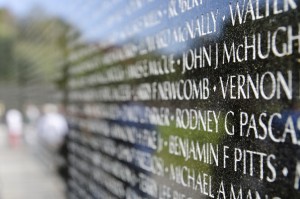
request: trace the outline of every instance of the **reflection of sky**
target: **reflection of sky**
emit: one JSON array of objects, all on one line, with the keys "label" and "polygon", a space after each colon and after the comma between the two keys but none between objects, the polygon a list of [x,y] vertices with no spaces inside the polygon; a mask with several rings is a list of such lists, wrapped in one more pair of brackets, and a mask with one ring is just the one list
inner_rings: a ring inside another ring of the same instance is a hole
[{"label": "reflection of sky", "polygon": [[[111,13],[107,12],[110,11],[114,8],[111,0],[110,3],[103,1],[96,1],[92,0],[88,1],[80,0],[26,0],[0,0],[0,8],[6,8],[16,16],[20,18],[28,15],[42,12],[43,14],[53,16],[60,17],[70,23],[77,28],[81,30],[82,34],[84,32],[85,37],[88,35],[91,29],[95,30],[95,21],[97,25],[103,23],[104,15],[108,16]],[[125,4],[125,1],[117,0],[117,2],[121,1]]]},{"label": "reflection of sky", "polygon": [[[0,0],[0,7],[5,7],[12,11],[16,16],[20,17],[35,13],[45,13],[46,15],[57,16],[62,18],[66,21],[70,23],[75,27],[79,29],[82,34],[82,40],[97,41],[105,39],[112,36],[112,33],[117,33],[117,35],[124,30],[125,27],[134,23],[135,23],[138,18],[154,10],[163,8],[168,10],[168,1],[151,0],[145,1],[147,5],[141,9],[133,12],[131,16],[126,15],[125,11],[126,7],[130,1],[120,0],[114,0],[104,1],[92,0],[88,1],[82,0]],[[144,30],[138,33],[134,36],[135,38],[144,37],[147,35],[152,35],[165,27],[169,27],[181,25],[185,23],[185,20],[191,19],[216,9],[219,8],[219,18],[229,14],[228,5],[228,1],[215,1],[211,0],[206,2],[204,1],[202,5],[197,8],[183,14],[170,21],[167,16],[164,16],[159,26],[154,27],[146,31]],[[221,28],[222,24],[218,24],[218,27]]]},{"label": "reflection of sky", "polygon": [[95,1],[70,0],[60,0],[62,1],[56,0],[0,0],[0,8],[5,8],[11,11],[15,16],[19,17],[23,17],[35,13],[31,13],[37,11],[42,12],[47,15],[60,17],[69,22],[79,27],[84,28],[84,24],[87,23],[82,20],[78,20],[78,18],[83,12],[83,8],[90,4],[89,2],[97,2]]},{"label": "reflection of sky", "polygon": [[[94,43],[104,41],[116,37],[116,40],[112,39],[115,43],[119,44],[123,42],[119,40],[122,32],[129,29],[143,16],[147,15],[149,12],[157,10],[168,11],[168,1],[154,0],[149,0],[146,6],[136,10],[129,15],[125,12],[129,1],[123,0],[111,0],[107,1],[89,0],[7,0],[0,0],[0,7],[5,7],[12,11],[16,16],[20,17],[37,12],[45,13],[46,15],[57,16],[72,24],[73,27],[80,30],[82,36],[81,40]],[[144,28],[130,39],[138,40],[144,38],[148,35],[154,35],[158,32],[166,27],[176,27],[179,25],[184,27],[186,22],[202,15],[206,16],[206,14],[219,9],[219,14],[217,22],[218,31],[221,32],[223,23],[221,17],[226,15],[226,19],[229,20],[229,12],[228,1],[203,1],[203,5],[191,10],[171,19],[168,18],[167,14],[163,16],[159,24],[159,25],[149,28],[145,32]],[[181,51],[188,43],[181,43],[174,48]],[[215,34],[211,36],[217,36]],[[177,9],[179,10],[178,4]]]},{"label": "reflection of sky", "polygon": [[[59,3],[58,1],[44,0],[0,0],[0,7],[4,7],[7,8],[12,11],[15,15],[19,16],[23,16],[28,15],[31,10],[35,7],[39,7],[41,8],[49,14],[60,15],[64,14],[64,12],[63,7],[65,7],[69,2],[70,4],[69,0],[60,1]],[[65,6],[61,6],[64,5],[66,5]]]},{"label": "reflection of sky", "polygon": [[[148,2],[146,6],[136,10],[129,15],[126,12],[126,7],[129,1],[123,0],[112,0],[108,1],[88,0],[89,1],[81,0],[0,0],[0,7],[8,8],[12,13],[19,17],[22,17],[37,12],[37,17],[40,12],[46,15],[59,17],[72,24],[72,26],[80,30],[82,36],[81,40],[84,41],[94,42],[107,41],[108,38],[119,37],[121,32],[131,27],[131,25],[137,22],[141,16],[147,15],[149,12],[157,10],[168,10],[168,1],[159,2],[161,0],[154,1],[152,0]],[[179,26],[178,24],[184,25],[186,20],[187,20],[216,9],[222,4],[227,5],[228,2],[213,1],[209,3],[203,3],[203,5],[198,8],[192,10],[170,20],[167,16],[167,14],[163,17],[159,25],[149,28],[145,31],[143,30],[134,35],[131,39],[138,40],[148,35],[154,35],[159,31],[167,27]],[[187,43],[182,43],[176,47],[177,50],[181,50],[186,47]],[[117,39],[112,41],[119,44],[123,42]]]}]

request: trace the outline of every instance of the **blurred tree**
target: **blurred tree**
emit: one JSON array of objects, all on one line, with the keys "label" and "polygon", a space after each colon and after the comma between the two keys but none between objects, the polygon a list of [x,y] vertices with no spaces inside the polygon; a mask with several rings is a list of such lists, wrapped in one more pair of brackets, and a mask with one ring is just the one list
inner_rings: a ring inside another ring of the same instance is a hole
[{"label": "blurred tree", "polygon": [[[16,18],[4,9],[0,10],[0,82],[2,82],[0,90],[0,96],[6,96],[6,103],[17,104],[12,101],[18,101],[19,109],[26,100],[35,103],[43,103],[52,101],[51,96],[54,91],[53,85],[54,77],[59,73],[66,74],[66,66],[61,66],[67,55],[67,50],[65,37],[70,26],[59,18],[50,17],[45,15],[43,11],[36,7],[29,15],[21,18]],[[65,74],[57,83],[58,87],[65,88]],[[19,89],[16,93],[7,92],[8,84]],[[10,93],[12,97],[9,97]]]},{"label": "blurred tree", "polygon": [[0,80],[1,82],[10,80],[14,77],[16,70],[14,66],[14,44],[17,30],[15,26],[15,23],[12,16],[11,16],[7,10],[0,10]]}]

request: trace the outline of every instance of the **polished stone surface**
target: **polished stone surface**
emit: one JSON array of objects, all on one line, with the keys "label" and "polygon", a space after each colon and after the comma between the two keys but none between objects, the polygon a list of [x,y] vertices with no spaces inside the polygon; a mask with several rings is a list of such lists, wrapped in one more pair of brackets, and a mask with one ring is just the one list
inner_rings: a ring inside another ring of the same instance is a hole
[{"label": "polished stone surface", "polygon": [[295,0],[276,0],[215,1],[188,0],[150,1],[113,1],[109,4],[96,5],[98,3],[85,4],[81,10],[82,16],[78,22],[78,28],[70,31],[68,35],[68,46],[70,50],[67,61],[70,66],[68,70],[68,119],[71,127],[69,145],[70,180],[69,186],[72,197],[109,198],[286,198],[299,198],[300,158],[299,65],[300,41],[299,2]]}]

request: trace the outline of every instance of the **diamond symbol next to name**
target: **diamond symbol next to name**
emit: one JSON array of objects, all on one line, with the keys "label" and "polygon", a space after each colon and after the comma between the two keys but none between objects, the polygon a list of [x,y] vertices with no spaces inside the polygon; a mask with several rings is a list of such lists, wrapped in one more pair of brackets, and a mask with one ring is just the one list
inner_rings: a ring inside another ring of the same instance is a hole
[{"label": "diamond symbol next to name", "polygon": [[282,171],[283,175],[286,177],[288,174],[288,170],[285,166]]},{"label": "diamond symbol next to name", "polygon": [[214,92],[216,91],[216,87],[215,84],[213,88]]}]

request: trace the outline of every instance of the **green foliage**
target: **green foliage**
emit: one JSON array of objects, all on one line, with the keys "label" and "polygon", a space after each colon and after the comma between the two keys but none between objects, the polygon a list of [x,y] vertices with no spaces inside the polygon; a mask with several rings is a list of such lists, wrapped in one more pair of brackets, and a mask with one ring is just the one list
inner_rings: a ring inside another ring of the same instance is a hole
[{"label": "green foliage", "polygon": [[[42,14],[42,11],[34,11],[28,16],[17,18],[10,14],[8,10],[0,9],[0,85],[10,85],[19,87],[26,96],[23,97],[30,100],[35,94],[42,96],[51,95],[45,90],[41,89],[38,91],[35,89],[28,89],[36,93],[24,92],[28,88],[37,86],[51,87],[54,83],[54,78],[58,73],[63,73],[64,69],[61,65],[67,54],[66,39],[66,35],[69,27],[65,22],[58,18],[49,17]],[[22,100],[11,96],[11,99],[18,101]],[[61,84],[66,81],[60,80]],[[65,85],[58,85],[63,88]],[[6,91],[4,94],[9,95]],[[6,103],[14,103],[10,101]],[[62,78],[65,78],[63,74]],[[23,102],[21,102],[20,107]]]}]

